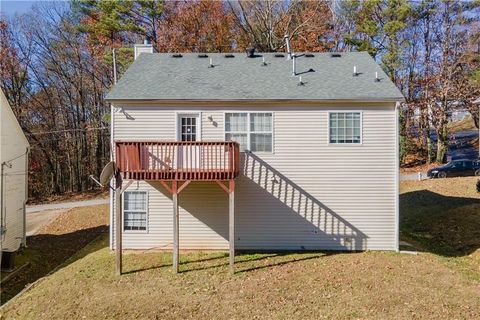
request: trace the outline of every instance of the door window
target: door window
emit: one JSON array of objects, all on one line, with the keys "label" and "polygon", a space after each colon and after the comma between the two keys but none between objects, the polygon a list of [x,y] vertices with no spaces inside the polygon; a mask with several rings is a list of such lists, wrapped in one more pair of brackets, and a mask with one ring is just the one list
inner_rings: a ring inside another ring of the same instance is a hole
[{"label": "door window", "polygon": [[197,139],[197,134],[198,130],[197,126],[198,124],[197,117],[195,116],[181,116],[180,123],[181,126],[180,131],[180,135],[181,141],[196,141]]}]

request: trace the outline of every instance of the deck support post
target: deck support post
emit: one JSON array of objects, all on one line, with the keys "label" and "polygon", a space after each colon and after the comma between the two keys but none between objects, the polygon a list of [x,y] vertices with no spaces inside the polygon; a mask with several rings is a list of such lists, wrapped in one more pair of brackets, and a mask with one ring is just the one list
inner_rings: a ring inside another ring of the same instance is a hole
[{"label": "deck support post", "polygon": [[177,181],[172,181],[172,189],[173,211],[173,265],[173,269],[174,273],[178,273],[179,269],[178,264],[179,266],[179,217],[178,194],[178,188]]},{"label": "deck support post", "polygon": [[235,260],[235,232],[234,225],[235,227],[234,214],[234,194],[235,184],[234,180],[230,180],[229,183],[229,239],[229,271],[232,276],[235,272],[235,268],[234,266]]}]

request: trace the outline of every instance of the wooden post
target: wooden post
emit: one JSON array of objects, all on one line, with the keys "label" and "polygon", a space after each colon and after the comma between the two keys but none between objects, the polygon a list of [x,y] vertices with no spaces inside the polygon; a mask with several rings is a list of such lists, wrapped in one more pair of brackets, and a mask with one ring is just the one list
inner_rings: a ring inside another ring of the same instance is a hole
[{"label": "wooden post", "polygon": [[121,215],[122,209],[122,200],[121,202],[122,195],[121,184],[120,186],[116,186],[115,195],[116,208],[115,213],[115,242],[116,264],[116,274],[121,276],[122,272],[122,213]]},{"label": "wooden post", "polygon": [[179,213],[178,198],[178,194],[177,181],[172,181],[172,188],[173,210],[173,264],[173,269],[176,274],[179,270],[178,266],[179,262]]},{"label": "wooden post", "polygon": [[235,258],[235,243],[234,220],[234,193],[235,185],[234,180],[230,180],[229,183],[229,239],[229,267],[230,273],[232,276],[235,272],[234,266]]}]

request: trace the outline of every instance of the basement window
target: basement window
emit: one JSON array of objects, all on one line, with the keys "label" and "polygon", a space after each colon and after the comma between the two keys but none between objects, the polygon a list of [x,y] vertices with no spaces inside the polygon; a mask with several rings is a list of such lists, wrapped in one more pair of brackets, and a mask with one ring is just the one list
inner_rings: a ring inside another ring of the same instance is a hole
[{"label": "basement window", "polygon": [[147,201],[148,195],[146,191],[125,191],[123,195],[124,202],[123,204],[124,226],[124,231],[147,231]]},{"label": "basement window", "polygon": [[273,114],[271,113],[254,112],[246,113],[239,112],[237,113],[225,113],[225,137],[226,141],[237,141],[240,145],[240,150],[243,151],[249,150],[253,152],[272,152],[273,146]]},{"label": "basement window", "polygon": [[361,144],[361,112],[330,112],[329,115],[329,144]]}]

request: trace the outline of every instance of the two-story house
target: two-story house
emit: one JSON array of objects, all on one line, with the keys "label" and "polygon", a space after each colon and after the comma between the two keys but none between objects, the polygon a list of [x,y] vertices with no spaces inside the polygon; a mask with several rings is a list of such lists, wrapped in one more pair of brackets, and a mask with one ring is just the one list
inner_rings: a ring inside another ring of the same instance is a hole
[{"label": "two-story house", "polygon": [[[121,231],[124,249],[173,248],[178,266],[178,249],[230,249],[233,264],[234,250],[398,250],[399,217],[398,188],[398,117],[397,104],[404,99],[401,93],[369,55],[364,52],[299,54],[277,53],[184,53],[180,54],[154,53],[150,45],[141,45],[136,48],[136,59],[106,98],[112,105],[112,144],[116,164],[124,180],[130,183],[123,193]],[[114,198],[112,192],[110,247],[115,248]]]}]

